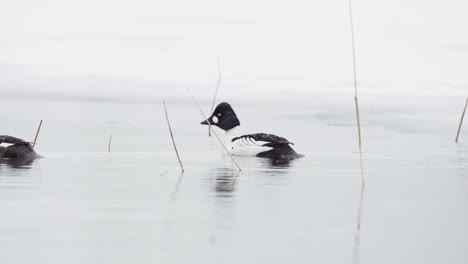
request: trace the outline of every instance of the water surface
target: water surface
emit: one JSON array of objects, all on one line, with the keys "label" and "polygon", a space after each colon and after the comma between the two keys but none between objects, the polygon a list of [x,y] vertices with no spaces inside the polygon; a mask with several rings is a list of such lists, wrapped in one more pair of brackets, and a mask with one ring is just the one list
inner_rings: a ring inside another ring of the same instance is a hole
[{"label": "water surface", "polygon": [[[362,207],[361,232],[356,233],[361,194],[358,148],[352,100],[337,104],[316,100],[314,104],[286,104],[233,101],[245,132],[271,132],[287,138],[296,144],[295,149],[307,156],[283,166],[273,166],[268,160],[252,157],[237,157],[243,170],[239,173],[228,157],[223,156],[218,141],[207,136],[207,128],[198,124],[203,119],[192,104],[168,102],[168,110],[186,172],[181,176],[160,104],[133,104],[24,101],[1,102],[6,106],[27,106],[42,110],[38,114],[20,110],[15,117],[2,113],[2,133],[13,134],[27,139],[33,136],[39,115],[45,120],[36,150],[45,157],[21,168],[0,163],[0,256],[4,263],[130,263],[184,263],[191,261],[198,263],[282,263],[286,262],[309,263],[467,263],[468,212],[468,151],[466,144],[454,145],[453,141],[459,110],[456,97],[447,97],[434,105],[439,111],[425,109],[423,99],[417,107],[405,103],[405,98],[395,105],[386,97],[363,104],[364,162],[367,181]],[[113,133],[112,152],[107,152],[108,136]],[[460,141],[468,141],[464,133]]]}]

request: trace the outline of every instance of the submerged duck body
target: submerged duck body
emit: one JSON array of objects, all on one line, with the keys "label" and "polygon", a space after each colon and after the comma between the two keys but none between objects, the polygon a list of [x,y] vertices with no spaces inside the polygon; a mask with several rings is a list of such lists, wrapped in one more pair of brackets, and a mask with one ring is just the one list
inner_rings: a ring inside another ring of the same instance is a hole
[{"label": "submerged duck body", "polygon": [[0,146],[0,159],[7,159],[11,161],[19,161],[27,163],[35,159],[40,157],[34,150],[31,145],[31,143],[15,137],[3,135],[0,135],[0,144],[4,143],[12,145],[6,147]]},{"label": "submerged duck body", "polygon": [[303,155],[297,153],[291,146],[293,143],[284,138],[272,134],[260,133],[242,135],[240,132],[240,122],[230,104],[223,102],[218,105],[211,116],[206,120],[200,123],[206,125],[210,124],[218,127],[226,131],[225,144],[231,154],[244,156],[249,155],[253,155],[259,157],[271,159],[273,161],[289,161],[298,158],[303,157]]}]

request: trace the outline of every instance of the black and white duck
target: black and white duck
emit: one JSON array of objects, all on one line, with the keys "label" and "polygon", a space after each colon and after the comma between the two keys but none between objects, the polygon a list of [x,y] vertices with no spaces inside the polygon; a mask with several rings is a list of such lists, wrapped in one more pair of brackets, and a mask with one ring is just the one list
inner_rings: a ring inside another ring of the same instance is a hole
[{"label": "black and white duck", "polygon": [[212,114],[208,119],[201,122],[201,124],[206,125],[210,124],[218,127],[226,132],[224,143],[225,145],[232,155],[247,156],[254,156],[268,158],[274,161],[289,161],[298,158],[303,157],[303,155],[297,153],[291,146],[293,143],[282,137],[271,134],[262,133],[248,134],[240,134],[240,122],[235,112],[229,103],[223,102],[218,105]]}]

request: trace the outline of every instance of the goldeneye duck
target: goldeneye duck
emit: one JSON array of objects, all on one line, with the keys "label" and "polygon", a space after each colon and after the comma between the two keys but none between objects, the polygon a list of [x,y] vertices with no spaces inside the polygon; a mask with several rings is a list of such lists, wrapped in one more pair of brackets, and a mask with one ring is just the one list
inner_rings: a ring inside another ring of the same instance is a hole
[{"label": "goldeneye duck", "polygon": [[297,153],[289,146],[295,144],[282,137],[270,134],[262,133],[249,134],[241,135],[239,130],[240,122],[236,114],[230,104],[222,101],[216,108],[213,113],[208,119],[201,122],[201,124],[206,125],[209,123],[220,128],[226,132],[226,137],[224,143],[232,155],[254,155],[258,157],[268,158],[274,161],[289,161],[298,158],[303,157],[303,155]]},{"label": "goldeneye duck", "polygon": [[3,135],[0,135],[0,144],[4,143],[12,145],[5,147],[0,146],[0,158],[4,159],[8,159],[8,160],[17,162],[26,163],[30,162],[37,158],[42,157],[36,153],[32,147],[31,143],[15,137]]}]

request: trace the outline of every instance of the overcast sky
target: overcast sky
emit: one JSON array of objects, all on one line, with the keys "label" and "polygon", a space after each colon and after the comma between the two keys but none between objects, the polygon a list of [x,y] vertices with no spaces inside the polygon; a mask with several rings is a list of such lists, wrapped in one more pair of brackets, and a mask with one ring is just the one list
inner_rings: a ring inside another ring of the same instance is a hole
[{"label": "overcast sky", "polygon": [[[314,92],[338,92],[351,84],[352,72],[348,0],[298,1],[245,0],[231,1],[207,0],[190,1],[186,0],[83,0],[77,1],[55,0],[0,0],[0,90],[4,96],[36,93],[61,94],[112,94],[117,97],[132,94],[157,96],[158,94],[188,87],[212,90],[217,78],[217,55],[221,58],[224,87],[243,90],[293,89]],[[415,92],[467,94],[468,88],[468,2],[464,0],[353,0],[357,48],[358,78],[364,93],[408,93]]]}]

